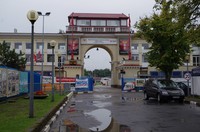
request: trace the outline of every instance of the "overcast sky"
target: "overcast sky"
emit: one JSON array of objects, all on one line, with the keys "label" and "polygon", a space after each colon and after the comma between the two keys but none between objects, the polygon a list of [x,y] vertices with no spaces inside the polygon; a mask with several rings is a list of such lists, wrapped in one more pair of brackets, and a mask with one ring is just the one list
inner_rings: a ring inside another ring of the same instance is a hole
[{"label": "overcast sky", "polygon": [[[26,16],[28,11],[31,10],[41,11],[44,15],[45,12],[51,12],[50,16],[45,17],[45,32],[52,33],[57,33],[60,29],[65,31],[68,24],[68,17],[72,12],[81,13],[123,13],[126,15],[130,14],[131,20],[131,25],[136,24],[134,23],[140,19],[138,18],[148,15],[152,14],[153,10],[153,5],[155,4],[155,0],[0,0],[0,32],[13,32],[15,28],[19,32],[30,33],[31,28],[30,23]],[[99,69],[110,68],[110,56],[103,49],[96,52],[96,49],[93,49],[87,52],[90,54],[90,59],[85,59],[85,67],[90,70]],[[42,16],[35,23],[35,32],[39,33],[42,32]],[[103,62],[101,66],[97,65],[101,60],[101,58]]]}]

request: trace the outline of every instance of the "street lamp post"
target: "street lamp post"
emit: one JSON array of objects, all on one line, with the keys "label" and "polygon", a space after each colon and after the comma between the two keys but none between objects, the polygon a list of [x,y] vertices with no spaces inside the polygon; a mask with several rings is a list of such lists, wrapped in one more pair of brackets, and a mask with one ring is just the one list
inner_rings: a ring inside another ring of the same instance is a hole
[{"label": "street lamp post", "polygon": [[27,17],[31,23],[32,25],[31,41],[31,58],[30,73],[30,86],[29,101],[30,101],[29,106],[29,118],[33,118],[34,116],[34,93],[33,95],[34,89],[34,80],[33,67],[34,61],[33,63],[34,58],[33,60],[34,55],[33,57],[34,47],[34,24],[35,22],[38,18],[38,13],[36,11],[32,10],[30,10],[29,12],[28,10]]},{"label": "street lamp post", "polygon": [[[189,74],[189,69],[188,65],[190,56],[188,55],[186,56],[187,66],[187,74]],[[189,85],[189,79],[187,79],[187,81],[188,91],[187,89],[188,95],[187,96],[191,95],[190,94]]]},{"label": "street lamp post", "polygon": [[60,73],[61,67],[61,54],[60,53],[56,55],[58,55],[58,60],[59,74],[59,87],[60,95],[62,95],[61,84],[61,71]]},{"label": "street lamp post", "polygon": [[52,49],[52,97],[51,101],[54,102],[54,59],[55,61],[54,55],[55,57],[54,53],[54,49],[57,43],[55,40],[51,40],[53,41],[50,41],[50,45]]},{"label": "street lamp post", "polygon": [[46,12],[43,16],[42,12],[38,11],[38,15],[43,17],[43,22],[42,35],[42,60],[41,73],[41,80],[40,81],[41,85],[41,89],[42,89],[43,83],[43,70],[44,56],[44,18],[45,16],[49,16],[50,14],[50,12]]},{"label": "street lamp post", "polygon": [[[188,54],[185,59],[186,59],[187,65],[187,73],[189,76],[189,69],[188,65],[190,57],[190,55]],[[191,95],[190,94],[189,81],[189,79],[187,79],[187,87],[188,85],[187,94],[188,92],[187,96]]]}]

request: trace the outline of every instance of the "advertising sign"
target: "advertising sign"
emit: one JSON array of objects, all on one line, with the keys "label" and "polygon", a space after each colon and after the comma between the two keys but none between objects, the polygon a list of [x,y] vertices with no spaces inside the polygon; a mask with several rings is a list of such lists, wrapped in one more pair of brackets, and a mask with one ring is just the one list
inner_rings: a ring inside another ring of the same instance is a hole
[{"label": "advertising sign", "polygon": [[61,82],[59,81],[63,82],[74,83],[76,80],[76,78],[68,77],[60,77],[62,78],[56,77],[56,82]]},{"label": "advertising sign", "polygon": [[26,72],[20,72],[20,81],[19,92],[22,93],[28,93],[28,73]]},{"label": "advertising sign", "polygon": [[80,39],[76,38],[71,39],[73,38],[69,38],[67,44],[67,54],[70,55],[73,53],[74,55],[78,55],[79,53],[79,40]]},{"label": "advertising sign", "polygon": [[88,79],[76,79],[75,89],[76,88],[88,88]]},{"label": "advertising sign", "polygon": [[113,38],[82,38],[81,40],[81,44],[117,44],[117,39]]},{"label": "advertising sign", "polygon": [[120,39],[119,40],[119,54],[122,55],[128,55],[130,49],[129,44],[129,39],[127,38],[122,38]]}]

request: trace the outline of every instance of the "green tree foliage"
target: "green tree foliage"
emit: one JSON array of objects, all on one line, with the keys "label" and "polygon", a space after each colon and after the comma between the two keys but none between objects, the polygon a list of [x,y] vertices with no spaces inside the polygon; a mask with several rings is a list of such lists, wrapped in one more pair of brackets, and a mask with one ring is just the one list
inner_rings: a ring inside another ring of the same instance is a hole
[{"label": "green tree foliage", "polygon": [[178,14],[179,18],[184,22],[189,24],[185,25],[185,29],[187,29],[189,37],[190,42],[197,45],[198,46],[200,46],[200,0],[175,0],[174,4],[177,6]]},{"label": "green tree foliage", "polygon": [[86,71],[88,70],[84,69],[85,76],[89,76],[98,77],[111,77],[111,73],[110,69],[106,69],[108,68],[104,69],[96,69],[93,71]]},{"label": "green tree foliage", "polygon": [[185,27],[188,25],[189,21],[183,20],[183,18],[180,18],[179,12],[177,6],[172,0],[166,1],[168,0],[156,0],[157,3],[154,8],[156,9],[153,14],[149,17],[141,18],[139,23],[136,24],[136,28],[138,29],[137,35],[144,38],[145,39],[150,43],[153,45],[150,47],[150,51],[147,54],[148,61],[150,65],[155,67],[165,73],[165,77],[166,79],[170,79],[173,70],[178,68],[182,65],[185,60],[186,55],[190,52],[190,48],[188,31]]},{"label": "green tree foliage", "polygon": [[21,50],[19,54],[15,52],[15,49],[11,50],[10,49],[10,48],[4,40],[3,43],[0,43],[0,65],[1,65],[13,68],[20,70],[25,70],[26,60],[26,58],[22,57],[25,55],[21,52]]}]

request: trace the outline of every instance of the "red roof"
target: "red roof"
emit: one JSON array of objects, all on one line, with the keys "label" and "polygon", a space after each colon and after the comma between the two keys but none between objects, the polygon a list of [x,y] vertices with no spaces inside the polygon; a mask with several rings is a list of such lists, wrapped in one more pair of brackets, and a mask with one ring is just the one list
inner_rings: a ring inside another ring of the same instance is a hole
[{"label": "red roof", "polygon": [[120,13],[122,14],[117,14],[103,13],[71,13],[71,15],[67,17],[70,19],[72,16],[72,14],[74,18],[91,18],[100,19],[98,18],[103,19],[101,18],[106,19],[104,18],[109,19],[120,19],[125,18],[123,19],[128,19],[128,16],[124,15],[126,14]]}]

